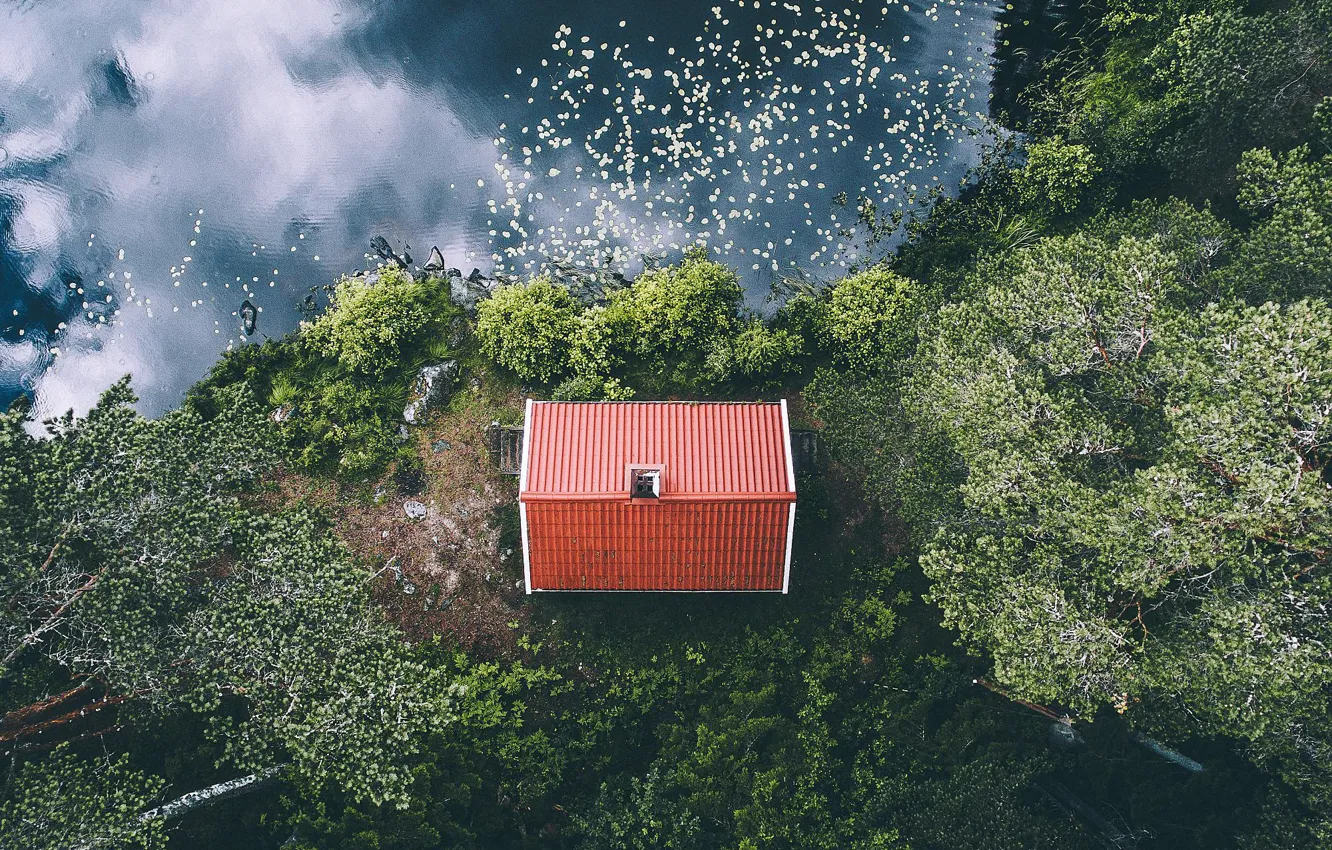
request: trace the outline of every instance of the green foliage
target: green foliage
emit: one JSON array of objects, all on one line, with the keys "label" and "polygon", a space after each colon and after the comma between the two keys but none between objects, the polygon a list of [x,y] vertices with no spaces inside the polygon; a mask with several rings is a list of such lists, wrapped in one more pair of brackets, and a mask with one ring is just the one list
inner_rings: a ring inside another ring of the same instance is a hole
[{"label": "green foliage", "polygon": [[579,328],[577,304],[566,288],[555,285],[547,278],[537,278],[527,283],[504,286],[478,305],[476,329],[482,353],[523,380],[547,383],[568,370],[571,339]]},{"label": "green foliage", "polygon": [[979,274],[985,284],[973,300],[941,309],[938,332],[918,356],[906,402],[920,428],[941,425],[962,467],[961,507],[931,516],[921,564],[934,583],[932,596],[967,642],[993,655],[997,677],[1029,699],[1060,702],[1090,714],[1104,704],[1128,711],[1141,699],[1152,721],[1170,725],[1170,708],[1180,704],[1204,731],[1251,739],[1268,752],[1288,752],[1329,713],[1322,684],[1332,672],[1320,648],[1332,639],[1329,620],[1316,614],[1332,590],[1312,573],[1329,552],[1332,506],[1323,477],[1326,460],[1318,453],[1332,372],[1332,313],[1322,301],[1253,308],[1230,303],[1192,312],[1203,293],[1188,284],[1187,269],[1196,264],[1162,249],[1160,240],[1125,236],[1110,244],[1082,234],[1049,240]]},{"label": "green foliage", "polygon": [[[458,691],[416,661],[379,612],[371,608],[364,588],[365,574],[308,512],[245,519],[232,532],[238,546],[225,578],[213,586],[210,602],[185,618],[190,644],[183,655],[191,659],[185,699],[192,709],[212,714],[214,735],[228,762],[247,772],[290,760],[294,776],[309,787],[335,786],[353,799],[407,805],[411,775],[401,767],[421,750],[425,738],[452,723]],[[240,695],[248,709],[239,723],[220,711],[223,701]]]},{"label": "green foliage", "polygon": [[1188,133],[1171,145],[1176,159],[1190,160],[1200,167],[1215,168],[1215,162],[1200,161],[1199,157],[1219,154],[1230,163],[1239,152],[1266,139],[1279,144],[1289,143],[1305,130],[1314,105],[1332,80],[1332,3],[1313,2],[1292,4],[1292,9],[1249,15],[1230,5],[1183,16],[1161,49],[1161,78],[1167,98],[1189,123]]},{"label": "green foliage", "polygon": [[637,326],[632,306],[632,293],[620,290],[613,293],[608,303],[595,305],[582,313],[572,343],[570,363],[576,375],[585,377],[598,376],[607,377],[617,372],[622,372],[636,342]]},{"label": "green foliage", "polygon": [[401,394],[390,388],[366,386],[352,377],[328,377],[316,381],[288,403],[294,405],[294,412],[284,428],[295,449],[294,456],[300,466],[309,470],[333,470],[354,479],[365,478],[381,470],[397,450],[397,442],[390,417],[402,411],[396,405],[390,406]]},{"label": "green foliage", "polygon": [[867,371],[905,352],[914,336],[916,319],[920,309],[915,286],[912,281],[884,268],[875,268],[840,280],[829,291],[818,326],[825,346],[837,360],[856,370]]},{"label": "green foliage", "polygon": [[628,400],[634,398],[634,391],[614,378],[607,378],[595,373],[587,374],[580,373],[562,382],[552,390],[551,399],[559,401],[615,401]]},{"label": "green foliage", "polygon": [[1048,205],[1058,212],[1069,213],[1078,207],[1087,188],[1091,185],[1099,170],[1095,157],[1086,145],[1067,143],[1060,137],[1032,142],[1027,148],[1027,161],[1021,172],[1018,184],[1019,195],[1024,202],[1033,207]]},{"label": "green foliage", "polygon": [[1332,155],[1314,159],[1304,145],[1280,156],[1264,148],[1246,152],[1241,163],[1239,203],[1260,218],[1240,250],[1238,259],[1226,275],[1232,289],[1254,301],[1275,298],[1285,300],[1327,295],[1332,289],[1332,268],[1327,261],[1332,255]]},{"label": "green foliage", "polygon": [[[35,735],[47,720],[57,732],[84,714],[75,698],[101,694],[113,705],[122,703],[122,722],[196,717],[208,741],[170,742],[173,747],[213,749],[218,765],[252,772],[289,764],[288,776],[304,787],[335,785],[352,798],[405,805],[411,780],[406,768],[428,735],[440,733],[453,718],[459,690],[421,665],[370,603],[365,574],[319,520],[304,511],[257,516],[242,506],[237,492],[256,480],[276,459],[272,430],[242,384],[208,392],[214,415],[206,420],[190,405],[151,421],[134,414],[128,381],[121,381],[81,420],[68,415],[50,424],[48,440],[25,434],[20,413],[5,415],[0,468],[26,471],[26,480],[0,492],[0,513],[14,521],[12,546],[1,555],[0,588],[9,601],[0,620],[0,701],[14,736]],[[11,795],[11,818],[55,817]],[[144,780],[139,790],[154,795],[161,784]],[[106,796],[89,790],[89,806]]]},{"label": "green foliage", "polygon": [[464,318],[460,309],[448,303],[447,286],[437,278],[415,280],[394,265],[363,277],[343,278],[335,288],[329,310],[286,340],[229,351],[200,385],[191,391],[191,404],[205,411],[209,405],[201,396],[210,388],[246,381],[272,407],[284,438],[287,459],[306,472],[339,475],[350,480],[363,480],[382,472],[396,457],[400,444],[398,430],[410,388],[419,366],[457,355],[448,342],[459,342],[456,330]]},{"label": "green foliage", "polygon": [[430,293],[426,285],[412,279],[408,273],[395,266],[387,266],[371,276],[342,278],[335,287],[329,309],[305,329],[305,340],[317,351],[336,360],[351,373],[371,377],[381,376],[398,365],[405,347],[417,341],[430,322],[427,304]]},{"label": "green foliage", "polygon": [[836,456],[858,470],[870,497],[911,524],[929,519],[946,506],[957,502],[957,488],[964,472],[938,424],[915,420],[901,404],[901,376],[880,374],[866,377],[830,368],[817,369],[802,395],[824,423],[823,436]]},{"label": "green foliage", "polygon": [[9,415],[5,465],[27,468],[29,479],[0,497],[11,502],[0,509],[15,520],[21,543],[1,553],[0,587],[11,602],[0,616],[0,648],[6,669],[38,654],[78,675],[97,676],[117,688],[157,690],[177,639],[169,612],[177,610],[190,585],[227,539],[227,520],[237,511],[234,490],[252,481],[274,462],[274,441],[244,385],[217,392],[217,415],[205,422],[192,408],[181,408],[154,422],[138,417],[131,408],[134,398],[126,379],[113,386],[84,420],[65,416],[50,424],[50,440],[37,440],[20,432],[21,418]]},{"label": "green foliage", "polygon": [[285,459],[304,472],[336,475],[358,481],[382,472],[394,459],[400,446],[398,430],[410,388],[421,365],[459,355],[449,343],[462,344],[463,311],[448,302],[448,286],[438,278],[414,280],[398,267],[385,267],[365,277],[343,278],[334,289],[330,310],[289,337],[227,352],[204,380],[190,391],[186,404],[206,414],[212,409],[208,394],[244,382],[269,405],[283,439]]},{"label": "green foliage", "polygon": [[0,804],[0,847],[4,850],[69,850],[76,847],[91,850],[152,850],[166,846],[167,837],[162,819],[141,817],[162,794],[164,782],[129,768],[127,758],[102,757],[94,760],[82,759],[62,747],[49,757],[14,766],[4,802]]},{"label": "green foliage", "polygon": [[1320,100],[1314,111],[1314,139],[1320,153],[1327,154],[1332,152],[1332,94]]},{"label": "green foliage", "polygon": [[1031,85],[1021,93],[1001,92],[998,100],[1031,106],[1022,130],[1035,134],[1038,143],[1062,139],[1088,148],[1109,179],[1105,183],[1127,197],[1160,196],[1163,186],[1192,199],[1225,198],[1230,194],[1230,170],[1244,150],[1263,145],[1285,150],[1319,133],[1314,111],[1332,82],[1332,5],[1323,0],[1305,0],[1286,4],[1180,0],[1162,3],[1116,0],[1106,4],[1083,5],[1075,20],[1048,29],[1055,43],[1038,46],[1045,60]]},{"label": "green foliage", "polygon": [[[943,424],[967,471],[961,495],[984,533],[960,534],[957,525],[933,538],[923,560],[949,621],[993,651],[1004,679],[1039,699],[1059,699],[1087,710],[1124,692],[1153,687],[1178,695],[1178,673],[1145,682],[1133,629],[1146,636],[1137,606],[1160,607],[1182,593],[1178,604],[1197,605],[1187,577],[1231,570],[1246,573],[1251,554],[1224,555],[1214,534],[1189,544],[1187,533],[1226,522],[1206,514],[1183,517],[1171,499],[1200,490],[1212,464],[1219,414],[1198,404],[1213,404],[1215,388],[1181,396],[1185,382],[1199,379],[1181,364],[1187,342],[1171,317],[1189,304],[1191,292],[1181,276],[1179,259],[1153,242],[1126,237],[1111,245],[1081,236],[1049,240],[1017,256],[1009,265],[984,272],[990,282],[975,302],[942,309],[939,333],[922,354],[909,398],[918,421]],[[1187,426],[1171,414],[1185,403],[1202,421]],[[1276,381],[1244,402],[1263,410],[1262,392],[1276,392]],[[1237,552],[1252,552],[1253,538],[1239,535]],[[1152,624],[1158,648],[1167,632]],[[1161,528],[1172,529],[1167,537],[1148,535]],[[1254,458],[1233,461],[1250,470]],[[1200,510],[1196,494],[1184,505]],[[1182,628],[1163,611],[1157,618]]]},{"label": "green foliage", "polygon": [[784,700],[776,678],[784,678],[807,697],[819,692],[817,683],[800,684],[778,674],[775,665],[801,663],[801,649],[787,634],[752,635],[737,647],[716,647],[722,658],[740,657],[744,663],[709,663],[707,651],[659,660],[671,666],[690,665],[696,670],[680,670],[689,700],[702,702],[691,712],[679,705],[657,729],[658,755],[642,776],[626,776],[602,785],[591,817],[578,819],[587,847],[805,847],[836,846],[827,797],[829,741],[820,727],[820,713],[827,706],[819,695],[797,715]]},{"label": "green foliage", "polygon": [[568,291],[544,278],[502,288],[478,307],[477,330],[483,354],[523,380],[554,385],[553,396],[570,400],[606,400],[630,398],[637,394],[708,390],[731,380],[765,387],[800,369],[804,340],[790,331],[739,318],[743,294],[735,272],[709,259],[703,249],[693,249],[678,264],[644,273],[629,286],[612,291],[599,302],[583,309]]},{"label": "green foliage", "polygon": [[635,339],[628,341],[632,351],[654,368],[673,366],[677,374],[687,370],[697,373],[704,356],[734,334],[743,293],[735,272],[709,259],[703,248],[689,250],[680,264],[643,274],[633,282],[627,309],[634,319]]},{"label": "green foliage", "polygon": [[800,369],[804,354],[804,339],[792,332],[782,328],[771,328],[760,320],[752,319],[744,323],[732,341],[715,345],[708,359],[708,367],[719,381],[731,376],[761,385],[768,386],[778,383],[785,377]]}]

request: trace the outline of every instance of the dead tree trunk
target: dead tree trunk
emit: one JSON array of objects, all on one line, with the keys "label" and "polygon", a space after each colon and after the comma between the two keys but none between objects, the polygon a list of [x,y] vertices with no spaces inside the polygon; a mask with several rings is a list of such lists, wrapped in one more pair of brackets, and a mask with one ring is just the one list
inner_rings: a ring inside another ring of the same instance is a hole
[{"label": "dead tree trunk", "polygon": [[145,821],[157,818],[168,820],[179,817],[195,809],[215,804],[224,800],[259,790],[277,777],[281,770],[287,766],[285,764],[268,768],[262,771],[216,784],[210,787],[190,792],[161,806],[142,813],[140,819]]}]

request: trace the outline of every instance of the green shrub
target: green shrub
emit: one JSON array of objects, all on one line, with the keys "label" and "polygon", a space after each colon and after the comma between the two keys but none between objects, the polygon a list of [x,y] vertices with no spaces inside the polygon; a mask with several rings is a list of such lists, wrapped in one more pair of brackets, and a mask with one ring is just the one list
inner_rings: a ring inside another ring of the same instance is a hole
[{"label": "green shrub", "polygon": [[871,370],[891,357],[902,354],[912,336],[919,309],[914,282],[884,268],[875,268],[840,280],[829,291],[827,301],[817,323],[823,343],[836,359],[858,370]]},{"label": "green shrub", "polygon": [[637,321],[633,308],[632,291],[621,290],[613,294],[609,304],[595,306],[583,312],[571,344],[570,362],[577,375],[609,375],[625,366],[626,358],[636,347]]},{"label": "green shrub", "polygon": [[579,329],[578,305],[568,291],[545,278],[538,278],[526,283],[501,287],[488,299],[479,303],[476,330],[482,352],[496,363],[526,381],[549,382],[568,371],[571,341]]},{"label": "green shrub", "polygon": [[307,469],[331,469],[354,478],[362,478],[382,470],[395,454],[397,446],[385,413],[386,400],[370,389],[345,377],[320,381],[303,391],[296,402],[296,410],[286,427],[299,464]]},{"label": "green shrub", "polygon": [[793,332],[783,329],[772,329],[758,319],[747,321],[738,334],[725,346],[727,374],[762,383],[767,383],[798,370],[804,351],[803,339]]},{"label": "green shrub", "polygon": [[736,338],[734,345],[736,370],[754,378],[792,370],[803,353],[803,342],[799,336],[786,330],[769,328],[761,322],[753,321],[748,323]]},{"label": "green shrub", "polygon": [[1060,137],[1031,143],[1027,149],[1027,161],[1019,176],[1018,185],[1019,194],[1024,203],[1033,208],[1049,207],[1065,213],[1075,210],[1082,201],[1085,191],[1100,171],[1092,151],[1084,145],[1067,143]]},{"label": "green shrub", "polygon": [[415,341],[428,324],[430,318],[426,306],[428,288],[395,266],[379,270],[377,282],[364,277],[344,278],[336,285],[329,310],[306,328],[305,339],[316,352],[335,359],[352,373],[368,376],[378,376],[398,365],[405,345]]},{"label": "green shrub", "polygon": [[619,380],[594,374],[579,374],[560,383],[552,392],[552,399],[559,401],[602,401],[627,400],[634,397],[633,389],[622,384]]},{"label": "green shrub", "polygon": [[660,361],[672,355],[681,360],[689,361],[710,350],[717,339],[729,337],[735,332],[743,291],[734,271],[709,259],[703,248],[689,250],[679,265],[646,273],[635,280],[629,292],[632,314],[636,320],[637,346],[640,355]]}]

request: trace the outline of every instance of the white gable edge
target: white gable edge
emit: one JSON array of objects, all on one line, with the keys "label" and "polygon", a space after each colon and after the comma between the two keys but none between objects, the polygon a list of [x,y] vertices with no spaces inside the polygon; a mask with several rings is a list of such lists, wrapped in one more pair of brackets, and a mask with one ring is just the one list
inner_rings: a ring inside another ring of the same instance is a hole
[{"label": "white gable edge", "polygon": [[519,503],[520,521],[520,532],[522,547],[525,592],[529,595],[533,592],[531,577],[529,535],[526,505],[521,499],[521,493],[525,491],[527,483],[531,441],[533,399],[526,400],[523,433],[523,446],[520,466],[519,487],[520,499]]}]

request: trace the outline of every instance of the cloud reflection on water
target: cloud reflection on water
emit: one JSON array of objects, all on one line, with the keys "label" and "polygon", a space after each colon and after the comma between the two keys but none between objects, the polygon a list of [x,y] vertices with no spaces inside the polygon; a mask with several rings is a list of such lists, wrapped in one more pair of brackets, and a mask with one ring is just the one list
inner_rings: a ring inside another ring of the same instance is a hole
[{"label": "cloud reflection on water", "polygon": [[[264,309],[259,329],[276,337],[296,324],[294,306],[309,288],[363,263],[363,251],[373,234],[411,241],[419,260],[436,243],[452,264],[489,268],[491,251],[514,246],[501,235],[508,213],[492,213],[486,201],[504,202],[494,141],[550,112],[547,100],[527,105],[515,67],[536,68],[551,52],[551,35],[561,23],[578,33],[608,33],[636,42],[641,63],[663,59],[675,39],[688,44],[710,13],[708,3],[639,3],[613,15],[633,19],[627,31],[592,4],[494,0],[449,4],[292,0],[278,5],[252,1],[82,2],[0,6],[0,327],[0,402],[20,386],[36,388],[42,414],[85,409],[114,378],[131,370],[147,413],[169,407],[230,342],[239,342],[236,308],[248,296]],[[574,180],[581,150],[552,157],[565,176],[533,179],[547,190],[522,206],[532,226],[573,229],[591,221],[591,207],[574,207],[595,180]],[[920,37],[914,50],[926,57],[961,38],[940,30],[937,44]],[[643,216],[645,197],[622,203],[623,216]],[[805,212],[769,213],[785,229]],[[968,3],[968,14],[993,17],[992,10]],[[853,195],[863,175],[842,174]]]}]

